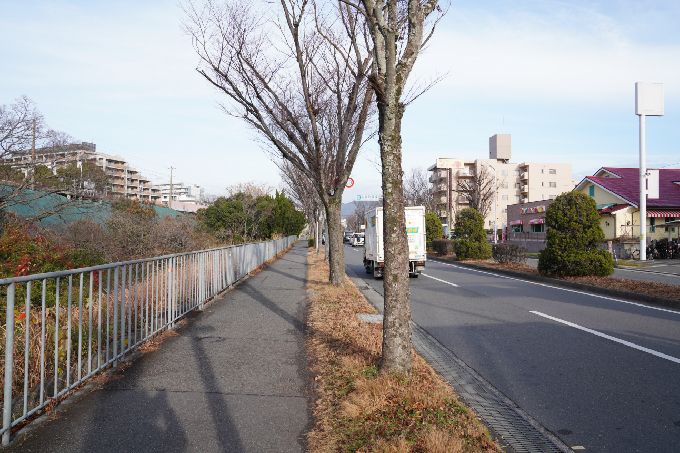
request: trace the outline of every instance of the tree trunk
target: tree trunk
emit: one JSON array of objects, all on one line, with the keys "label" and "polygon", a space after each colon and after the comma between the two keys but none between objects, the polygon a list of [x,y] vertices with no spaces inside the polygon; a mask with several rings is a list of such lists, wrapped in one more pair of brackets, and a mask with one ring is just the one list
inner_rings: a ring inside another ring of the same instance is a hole
[{"label": "tree trunk", "polygon": [[344,285],[345,271],[345,262],[343,240],[341,234],[341,198],[334,197],[328,200],[326,204],[327,220],[327,231],[326,240],[329,246],[329,282],[336,286],[340,286]]},{"label": "tree trunk", "polygon": [[379,138],[381,142],[382,177],[384,210],[383,221],[385,262],[384,287],[384,319],[381,372],[395,372],[409,376],[412,368],[411,318],[408,268],[409,253],[405,221],[405,211],[403,191],[403,178],[400,128],[404,107],[396,97],[389,96],[387,105],[379,105]]}]

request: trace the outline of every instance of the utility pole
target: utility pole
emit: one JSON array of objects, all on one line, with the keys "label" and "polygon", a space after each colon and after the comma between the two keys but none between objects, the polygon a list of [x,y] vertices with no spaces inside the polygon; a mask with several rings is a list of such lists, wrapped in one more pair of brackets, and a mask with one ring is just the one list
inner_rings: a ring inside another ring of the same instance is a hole
[{"label": "utility pole", "polygon": [[31,171],[31,177],[30,184],[31,190],[35,190],[35,141],[36,121],[34,117],[33,121],[32,134],[32,142]]},{"label": "utility pole", "polygon": [[447,172],[447,205],[447,220],[448,226],[447,239],[451,239],[452,225],[452,169],[448,167]]},{"label": "utility pole", "polygon": [[173,182],[172,171],[174,167],[171,166],[170,169],[170,185],[169,192],[168,207],[171,208],[171,205],[173,193]]}]

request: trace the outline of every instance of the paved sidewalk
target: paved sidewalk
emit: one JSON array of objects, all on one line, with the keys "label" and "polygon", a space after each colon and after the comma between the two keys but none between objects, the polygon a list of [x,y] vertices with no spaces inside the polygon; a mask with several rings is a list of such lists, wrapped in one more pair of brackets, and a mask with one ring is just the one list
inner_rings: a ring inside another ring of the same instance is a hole
[{"label": "paved sidewalk", "polygon": [[93,391],[45,426],[37,430],[21,444],[10,451],[17,452],[304,452],[303,435],[311,426],[309,383],[304,342],[304,315],[306,296],[306,249],[301,241],[275,263],[222,296],[176,331],[180,335],[167,338],[157,350],[143,355],[101,387]]}]

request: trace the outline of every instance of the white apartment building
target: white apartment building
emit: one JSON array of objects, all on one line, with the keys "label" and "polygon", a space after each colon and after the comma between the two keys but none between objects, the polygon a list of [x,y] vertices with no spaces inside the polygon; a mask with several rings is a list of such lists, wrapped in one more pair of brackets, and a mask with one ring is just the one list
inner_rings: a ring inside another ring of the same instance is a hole
[{"label": "white apartment building", "polygon": [[[440,158],[427,170],[433,172],[429,180],[433,185],[438,206],[437,213],[444,225],[448,225],[449,219],[454,219],[457,212],[470,205],[456,190],[458,178],[470,179],[486,165],[493,167],[488,169],[492,178],[495,170],[497,181],[497,201],[496,210],[498,217],[496,224],[499,229],[507,225],[507,205],[553,199],[559,194],[572,190],[576,183],[572,178],[571,163],[553,163],[535,162],[511,163],[511,134],[497,134],[489,138],[489,158],[470,160],[451,158]],[[485,219],[485,226],[493,229],[494,219],[494,204]]]},{"label": "white apartment building", "polygon": [[1,159],[0,164],[9,165],[26,173],[32,165],[43,165],[56,173],[57,169],[64,168],[74,163],[79,167],[85,162],[92,162],[102,169],[109,179],[111,186],[104,195],[106,196],[123,197],[148,201],[157,204],[161,198],[160,189],[138,171],[129,165],[125,159],[98,152],[94,143],[84,142],[80,144],[74,144],[63,147],[37,149],[34,156],[28,153]]},{"label": "white apartment building", "polygon": [[[172,183],[172,200],[177,202],[201,204],[204,197],[204,188],[198,185],[192,184],[186,185],[183,183]],[[161,204],[167,205],[170,195],[170,183],[158,185],[161,195]]]}]

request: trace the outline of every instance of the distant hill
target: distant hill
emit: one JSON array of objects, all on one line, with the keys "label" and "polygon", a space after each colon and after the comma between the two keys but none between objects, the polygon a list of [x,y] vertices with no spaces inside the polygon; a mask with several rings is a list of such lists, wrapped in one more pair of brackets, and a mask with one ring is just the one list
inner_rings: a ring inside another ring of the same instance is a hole
[{"label": "distant hill", "polygon": [[342,203],[341,208],[341,218],[344,218],[354,213],[355,209],[356,206],[355,206],[354,202],[350,202],[346,203]]}]

